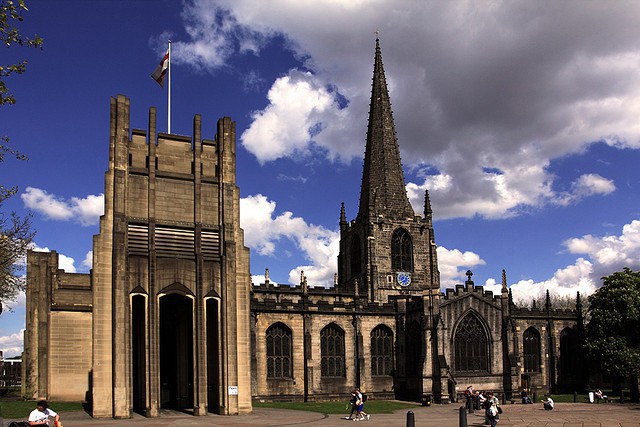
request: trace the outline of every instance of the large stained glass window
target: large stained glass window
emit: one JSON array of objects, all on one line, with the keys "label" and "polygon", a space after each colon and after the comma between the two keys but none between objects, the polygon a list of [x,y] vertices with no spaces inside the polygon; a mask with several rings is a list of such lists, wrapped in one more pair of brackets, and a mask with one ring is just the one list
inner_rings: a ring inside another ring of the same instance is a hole
[{"label": "large stained glass window", "polygon": [[480,318],[475,313],[468,313],[460,322],[456,330],[454,342],[455,352],[455,368],[457,372],[475,373],[488,372],[489,364],[489,353],[488,336]]},{"label": "large stained glass window", "polygon": [[292,378],[292,332],[287,326],[281,323],[276,323],[268,328],[266,332],[267,362],[267,378],[272,379],[288,379]]},{"label": "large stained glass window", "polygon": [[321,346],[321,377],[345,377],[345,343],[344,332],[340,327],[335,324],[331,324],[322,329],[320,334]]},{"label": "large stained glass window", "polygon": [[524,357],[524,366],[525,372],[539,372],[541,367],[540,358],[541,351],[540,342],[540,333],[533,327],[529,327],[524,333],[523,337]]},{"label": "large stained glass window", "polygon": [[384,325],[379,325],[371,332],[371,374],[374,376],[391,375],[394,368],[393,333],[390,328]]}]

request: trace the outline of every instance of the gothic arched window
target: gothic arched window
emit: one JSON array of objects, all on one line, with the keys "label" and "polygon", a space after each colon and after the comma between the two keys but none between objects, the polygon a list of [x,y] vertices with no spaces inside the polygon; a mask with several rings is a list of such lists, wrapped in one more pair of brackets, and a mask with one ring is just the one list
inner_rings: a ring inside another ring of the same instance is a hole
[{"label": "gothic arched window", "polygon": [[455,353],[455,368],[457,372],[466,372],[473,373],[488,372],[489,364],[489,354],[488,337],[481,320],[477,315],[469,312],[460,322],[456,330],[454,341]]},{"label": "gothic arched window", "polygon": [[323,328],[320,334],[321,358],[321,377],[345,377],[345,358],[344,331],[338,326],[333,323]]},{"label": "gothic arched window", "polygon": [[268,328],[266,332],[267,379],[288,379],[292,378],[292,330],[282,323],[276,323]]},{"label": "gothic arched window", "polygon": [[413,258],[412,242],[409,233],[403,229],[398,229],[393,233],[391,241],[391,255],[392,269],[399,271],[412,271],[413,267],[412,256]]},{"label": "gothic arched window", "polygon": [[540,342],[540,333],[533,327],[529,327],[523,334],[524,364],[524,368],[525,372],[539,372],[541,367],[540,360],[541,349]]},{"label": "gothic arched window", "polygon": [[351,277],[360,274],[362,271],[362,255],[361,242],[359,236],[354,236],[351,243],[350,261]]},{"label": "gothic arched window", "polygon": [[390,328],[384,325],[378,325],[371,333],[371,372],[373,376],[386,375],[391,375],[394,368],[393,345],[393,333]]}]

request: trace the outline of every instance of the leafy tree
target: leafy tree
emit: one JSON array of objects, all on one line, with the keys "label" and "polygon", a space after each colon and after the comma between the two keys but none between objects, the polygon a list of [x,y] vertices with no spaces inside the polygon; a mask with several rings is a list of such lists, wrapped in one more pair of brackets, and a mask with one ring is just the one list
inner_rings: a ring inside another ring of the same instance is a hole
[{"label": "leafy tree", "polygon": [[[24,257],[34,235],[31,229],[30,215],[22,218],[15,213],[5,213],[2,209],[4,202],[10,197],[17,193],[17,187],[6,187],[0,184],[0,301],[14,301],[20,290],[24,290],[24,280],[19,274],[21,269],[19,263]],[[43,39],[36,35],[32,38],[22,35],[17,25],[23,21],[23,13],[28,11],[25,0],[0,0],[0,41],[8,48],[14,45],[37,48],[42,48]],[[24,60],[16,64],[0,65],[0,105],[15,104],[16,100],[6,87],[5,79],[14,74],[21,74],[26,71],[27,61]],[[26,156],[9,146],[9,136],[0,136],[0,163],[4,161],[5,155],[9,154],[19,160],[26,160]],[[3,306],[0,302],[0,314]]]},{"label": "leafy tree", "polygon": [[585,348],[592,361],[605,372],[615,377],[630,379],[631,397],[633,401],[638,401],[638,374],[640,370],[640,272],[635,272],[626,267],[620,272],[616,272],[603,278],[603,286],[589,297],[589,312],[591,317],[586,329]]}]

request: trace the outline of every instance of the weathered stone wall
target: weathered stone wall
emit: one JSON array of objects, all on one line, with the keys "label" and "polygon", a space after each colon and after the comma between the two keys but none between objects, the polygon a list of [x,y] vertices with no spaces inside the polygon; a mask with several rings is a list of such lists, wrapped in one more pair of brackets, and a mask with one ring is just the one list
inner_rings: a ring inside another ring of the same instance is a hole
[{"label": "weathered stone wall", "polygon": [[92,346],[91,341],[92,317],[90,312],[53,311],[51,315],[51,327],[49,351],[50,363],[49,361],[50,388],[49,399],[60,401],[84,401],[87,397],[89,386],[89,378],[92,366]]}]

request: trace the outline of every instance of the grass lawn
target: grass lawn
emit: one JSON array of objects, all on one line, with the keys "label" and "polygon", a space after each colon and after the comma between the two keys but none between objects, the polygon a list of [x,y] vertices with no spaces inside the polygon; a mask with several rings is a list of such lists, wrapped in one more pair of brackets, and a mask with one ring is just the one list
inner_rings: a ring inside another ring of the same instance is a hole
[{"label": "grass lawn", "polygon": [[[6,419],[27,419],[30,412],[36,407],[36,401],[12,400],[0,400],[0,416]],[[49,406],[56,412],[83,411],[84,409],[81,402],[49,402]]]},{"label": "grass lawn", "polygon": [[[265,402],[253,401],[253,407],[277,408],[282,409],[300,410],[330,414],[348,414],[350,411],[350,405],[346,402],[338,402],[334,401],[330,402]],[[418,404],[394,401],[376,400],[370,400],[365,403],[365,411],[368,413],[390,413],[399,410],[416,407]]]}]

